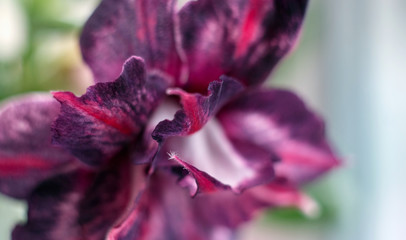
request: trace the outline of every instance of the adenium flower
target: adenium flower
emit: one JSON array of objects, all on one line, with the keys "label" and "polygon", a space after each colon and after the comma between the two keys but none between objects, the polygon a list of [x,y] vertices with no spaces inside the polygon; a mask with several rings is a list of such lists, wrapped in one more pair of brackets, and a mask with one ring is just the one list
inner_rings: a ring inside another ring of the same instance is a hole
[{"label": "adenium flower", "polygon": [[268,89],[261,86],[274,67],[293,47],[299,34],[307,4],[307,0],[226,0],[222,1],[202,0],[190,2],[178,10],[174,0],[104,0],[85,25],[81,38],[81,49],[85,60],[93,72],[95,84],[80,98],[69,92],[53,92],[53,98],[46,94],[32,94],[9,100],[3,104],[0,114],[0,192],[15,198],[26,200],[29,208],[27,222],[17,225],[12,234],[13,239],[69,240],[86,239],[132,240],[137,239],[232,239],[238,226],[253,217],[260,209],[278,206],[296,206],[309,214],[314,208],[314,202],[299,189],[302,185],[320,176],[339,163],[325,137],[324,123],[294,93],[279,89]]}]

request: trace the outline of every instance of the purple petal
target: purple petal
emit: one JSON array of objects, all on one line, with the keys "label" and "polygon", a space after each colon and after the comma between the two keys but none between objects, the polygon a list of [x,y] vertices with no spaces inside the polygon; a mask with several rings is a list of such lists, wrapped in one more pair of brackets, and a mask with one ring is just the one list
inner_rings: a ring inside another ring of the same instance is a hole
[{"label": "purple petal", "polygon": [[177,80],[182,78],[183,73],[182,62],[177,52],[174,22],[174,7],[175,1],[171,0],[103,0],[86,24],[83,30],[80,42],[83,56],[85,60],[89,65],[93,72],[96,82],[108,82],[114,80],[120,73],[123,62],[132,55],[136,55],[142,57],[145,61],[148,69],[156,68],[169,74]]},{"label": "purple petal", "polygon": [[86,94],[79,98],[75,97],[71,92],[58,92],[54,93],[54,97],[62,104],[60,115],[53,125],[53,140],[57,145],[62,146],[68,149],[81,160],[91,165],[99,165],[109,159],[129,142],[134,141],[141,132],[148,120],[151,113],[164,95],[164,89],[168,85],[164,77],[153,73],[147,75],[142,59],[136,57],[132,57],[125,63],[121,75],[115,82],[105,83],[100,83],[88,88]]},{"label": "purple petal", "polygon": [[180,12],[180,19],[182,39],[182,45],[187,57],[190,74],[187,89],[198,92],[203,91],[212,79],[217,79],[220,75],[225,74],[240,80],[247,85],[259,84],[263,82],[277,63],[294,45],[301,27],[307,3],[307,0],[287,0],[283,1],[267,0],[242,0],[238,1],[226,0],[222,1],[206,0],[199,0],[187,4]]},{"label": "purple petal", "polygon": [[308,196],[304,194],[294,187],[278,184],[271,183],[266,185],[251,188],[241,194],[237,195],[228,191],[219,192],[208,195],[200,195],[193,200],[193,208],[197,217],[200,221],[200,225],[207,226],[221,226],[233,229],[250,220],[256,217],[260,210],[275,207],[295,207],[299,209],[304,213],[310,216],[315,216],[318,212],[318,205]]},{"label": "purple petal", "polygon": [[60,148],[51,145],[51,123],[56,118],[60,108],[59,104],[50,95],[44,94],[33,94],[10,100],[2,106],[0,113],[0,192],[16,198],[25,198],[38,183],[47,178],[53,176],[74,166],[78,163],[69,153]]},{"label": "purple petal", "polygon": [[78,239],[99,240],[104,239],[108,231],[126,210],[134,195],[132,191],[133,187],[132,178],[133,167],[130,162],[121,157],[117,157],[108,165],[99,171],[94,171],[82,168],[51,178],[44,182],[35,189],[28,199],[28,205],[29,209],[27,222],[16,227],[13,232],[13,240],[24,240],[28,239],[37,240],[74,240]]},{"label": "purple petal", "polygon": [[181,99],[181,103],[183,107],[183,110],[178,111],[172,121],[166,120],[159,123],[152,134],[153,138],[159,142],[163,142],[168,136],[183,136],[192,134],[201,129],[208,121],[211,117],[215,115],[220,108],[243,90],[243,86],[235,80],[226,76],[222,76],[219,81],[211,82],[208,89],[208,96],[203,96],[200,94],[190,94],[180,89],[169,89],[167,92],[172,95],[179,95]]},{"label": "purple petal", "polygon": [[338,165],[338,160],[332,151],[326,139],[324,125],[322,120],[309,110],[299,98],[291,92],[282,90],[253,90],[241,96],[225,108],[218,115],[220,121],[228,137],[235,143],[241,145],[252,146],[252,151],[269,152],[269,154],[276,154],[280,160],[275,164],[276,176],[292,183],[304,183],[322,174],[333,167]]},{"label": "purple petal", "polygon": [[316,210],[315,203],[307,196],[292,187],[281,185],[270,184],[249,189],[241,194],[236,194],[230,191],[223,191],[198,195],[194,198],[190,198],[188,192],[180,188],[176,182],[176,178],[161,168],[154,173],[147,191],[143,195],[137,208],[126,219],[123,223],[110,231],[107,240],[131,240],[135,239],[152,240],[186,240],[193,239],[200,240],[233,239],[234,232],[237,227],[256,216],[261,209],[272,207],[281,206],[297,207],[309,213]]},{"label": "purple petal", "polygon": [[187,193],[176,184],[176,179],[162,171],[158,170],[154,174],[146,191],[143,195],[138,206],[121,225],[113,229],[108,236],[107,240],[132,240],[136,239],[151,240],[207,240],[212,239],[210,236],[210,229],[206,229],[200,224],[199,219],[195,217],[191,203],[191,199]]},{"label": "purple petal", "polygon": [[178,158],[177,161],[187,169],[195,179],[200,189],[196,189],[196,183],[187,179],[182,180],[181,185],[189,188],[192,196],[199,192],[210,192],[227,189],[231,188],[234,192],[241,192],[248,188],[261,184],[267,183],[274,178],[273,162],[271,156],[267,154],[260,155],[256,153],[253,155],[248,155],[240,149],[236,148],[227,136],[218,120],[214,118],[209,121],[201,130],[187,137],[176,137],[168,138],[163,145],[158,156],[160,166],[171,165],[172,161],[168,161],[167,153]]},{"label": "purple petal", "polygon": [[197,186],[198,187],[193,195],[196,195],[198,192],[207,193],[215,192],[223,190],[231,190],[230,186],[222,184],[222,183],[205,172],[201,171],[195,167],[185,162],[176,155],[176,154],[173,153],[169,156],[171,160],[174,160],[184,167],[192,175],[196,182]]}]

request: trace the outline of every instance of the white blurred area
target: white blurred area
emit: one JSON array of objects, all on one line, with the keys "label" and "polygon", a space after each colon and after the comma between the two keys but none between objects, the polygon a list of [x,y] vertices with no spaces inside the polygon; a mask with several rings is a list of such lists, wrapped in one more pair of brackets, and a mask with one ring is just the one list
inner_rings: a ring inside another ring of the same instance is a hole
[{"label": "white blurred area", "polygon": [[[260,218],[254,222],[246,225],[240,233],[238,240],[402,240],[406,238],[406,132],[406,0],[311,0],[301,41],[297,49],[281,63],[271,77],[270,85],[291,88],[305,99],[308,105],[320,113],[326,120],[329,136],[345,163],[342,167],[324,178],[317,185],[322,185],[327,188],[326,198],[331,200],[336,208],[334,219],[330,225],[306,224],[288,224],[274,223]],[[16,0],[0,0],[0,61],[17,57],[24,47],[27,28],[27,21],[21,8]],[[9,240],[9,233],[14,223],[23,219],[25,215],[25,206],[0,195],[0,239]],[[97,0],[71,0],[69,6],[60,17],[82,25],[96,5]]]},{"label": "white blurred area", "polygon": [[0,60],[7,60],[15,58],[21,54],[25,44],[26,36],[26,21],[24,13],[16,0],[0,0],[0,56]]}]

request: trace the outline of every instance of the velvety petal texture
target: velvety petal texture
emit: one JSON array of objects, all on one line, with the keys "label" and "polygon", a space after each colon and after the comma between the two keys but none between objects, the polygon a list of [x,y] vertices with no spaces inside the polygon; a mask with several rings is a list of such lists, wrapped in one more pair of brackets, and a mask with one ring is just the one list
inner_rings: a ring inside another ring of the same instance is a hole
[{"label": "velvety petal texture", "polygon": [[43,95],[33,95],[11,100],[0,108],[0,191],[10,196],[27,200],[29,209],[27,221],[16,226],[12,234],[14,240],[236,240],[236,229],[264,208],[281,206],[297,207],[310,216],[317,215],[317,204],[300,190],[301,185],[319,176],[340,163],[327,142],[324,123],[292,92],[276,89],[259,89],[260,85],[283,57],[294,47],[299,34],[308,0],[202,0],[190,1],[180,9],[176,9],[176,0],[101,0],[100,4],[83,28],[80,44],[84,60],[91,68],[96,84],[88,88],[83,96],[77,97],[70,92],[53,92],[54,99]]},{"label": "velvety petal texture", "polygon": [[121,225],[109,232],[107,240],[132,240],[136,239],[151,240],[187,240],[191,239],[202,240],[220,240],[235,239],[235,229],[243,223],[250,220],[257,215],[258,211],[270,206],[298,207],[306,213],[312,214],[318,210],[313,200],[296,189],[288,186],[271,184],[255,187],[240,194],[236,194],[230,191],[221,191],[208,194],[199,194],[195,198],[191,198],[186,190],[178,187],[176,177],[165,169],[160,168],[153,175],[149,186],[142,198],[136,210],[131,213]]},{"label": "velvety petal texture", "polygon": [[190,75],[186,88],[191,91],[204,91],[209,82],[223,74],[234,77],[247,85],[252,85],[262,83],[277,63],[294,45],[298,36],[307,4],[307,0],[286,0],[282,1],[272,0],[199,0],[188,3],[179,13],[182,38],[182,46],[186,54]]},{"label": "velvety petal texture", "polygon": [[0,192],[16,198],[23,198],[27,197],[35,186],[43,180],[74,167],[78,162],[66,151],[60,148],[51,145],[51,124],[56,118],[60,108],[59,103],[49,94],[32,94],[12,99],[7,102],[2,104],[0,112]]},{"label": "velvety petal texture", "polygon": [[339,161],[332,151],[326,139],[325,127],[323,122],[320,118],[307,108],[303,102],[294,93],[284,90],[253,90],[245,93],[226,107],[219,113],[218,117],[228,137],[235,144],[240,145],[251,146],[251,150],[255,155],[255,152],[267,152],[271,155],[275,153],[279,161],[275,163],[276,176],[292,183],[299,184],[304,183],[324,173],[328,170],[338,165]]},{"label": "velvety petal texture", "polygon": [[204,96],[198,93],[192,94],[186,92],[180,89],[168,89],[167,93],[171,95],[176,95],[180,96],[183,109],[177,112],[173,120],[165,120],[159,123],[152,134],[152,137],[160,143],[170,136],[183,136],[192,134],[199,130],[208,122],[211,117],[215,115],[220,108],[243,90],[242,85],[235,80],[226,76],[222,76],[219,81],[215,81],[211,82],[208,88],[208,96]]},{"label": "velvety petal texture", "polygon": [[28,199],[28,219],[26,223],[18,225],[14,230],[12,236],[14,240],[25,240],[29,239],[36,240],[80,240],[84,239],[91,240],[103,240],[109,230],[125,211],[131,199],[133,183],[132,174],[133,168],[131,162],[121,156],[117,156],[110,164],[97,171],[81,168],[50,178],[39,185],[31,194]]},{"label": "velvety petal texture", "polygon": [[196,220],[191,199],[185,190],[180,188],[176,183],[176,177],[161,169],[155,172],[146,191],[143,195],[138,206],[135,210],[120,227],[114,229],[109,233],[108,240],[133,240],[137,239],[148,240],[211,240],[211,232],[199,223],[199,219]]},{"label": "velvety petal texture", "polygon": [[[190,190],[192,197],[198,192],[210,192],[227,189],[229,186],[234,192],[239,193],[250,187],[270,182],[274,178],[273,159],[269,154],[246,156],[239,149],[234,146],[232,141],[227,136],[218,120],[214,117],[199,131],[189,136],[167,138],[158,157],[161,165],[167,165],[168,159],[176,156],[176,162],[182,165],[188,170],[195,181],[190,181],[186,179],[182,181],[182,185],[187,186]],[[163,153],[169,153],[170,157],[167,156]],[[168,162],[174,162],[173,160]]]},{"label": "velvety petal texture", "polygon": [[58,118],[53,125],[53,142],[58,145],[67,148],[77,157],[84,162],[91,165],[98,165],[102,164],[109,159],[128,143],[136,139],[139,134],[148,120],[151,113],[157,105],[164,94],[165,87],[167,86],[167,81],[162,75],[151,73],[147,74],[143,60],[137,57],[131,57],[124,65],[121,75],[116,81],[108,83],[100,83],[88,88],[86,94],[79,98],[68,92],[55,92],[54,96],[61,104],[61,112]]},{"label": "velvety petal texture", "polygon": [[174,6],[175,0],[103,0],[87,22],[82,33],[80,43],[82,52],[84,59],[93,71],[94,77],[96,82],[106,82],[113,81],[120,73],[123,62],[131,56],[136,55],[144,59],[148,69],[152,69],[156,68],[161,70],[172,76],[176,81],[186,77],[185,72],[182,66],[182,62],[177,52],[176,36],[174,23],[175,19]]}]

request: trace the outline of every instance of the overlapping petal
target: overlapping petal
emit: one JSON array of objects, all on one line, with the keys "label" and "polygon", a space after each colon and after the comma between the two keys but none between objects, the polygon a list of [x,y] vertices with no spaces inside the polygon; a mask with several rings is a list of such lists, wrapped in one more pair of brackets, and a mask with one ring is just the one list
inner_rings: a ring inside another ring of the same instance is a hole
[{"label": "overlapping petal", "polygon": [[[312,215],[317,209],[311,199],[299,191],[298,186],[318,176],[337,165],[338,161],[326,140],[323,122],[306,107],[298,97],[287,91],[243,88],[262,83],[282,57],[294,46],[301,27],[307,0],[223,0],[199,0],[190,2],[177,13],[174,7],[176,0],[103,0],[84,28],[81,40],[83,57],[92,70],[97,84],[89,88],[84,96],[78,98],[69,92],[57,92],[53,95],[61,104],[47,98],[29,98],[7,106],[0,113],[0,190],[8,195],[27,199],[29,206],[28,221],[15,227],[12,238],[16,240],[30,239],[93,240],[132,240],[136,239],[155,240],[203,240],[232,239],[235,229],[242,223],[249,220],[261,209],[273,206],[295,206]],[[160,107],[172,106],[175,97],[164,97],[165,89],[168,95],[178,95],[182,107],[171,120],[161,121],[157,126],[151,115],[161,116],[167,114],[156,111],[161,100],[169,100]],[[51,136],[56,146],[50,145]],[[74,157],[67,154],[62,148],[70,152]],[[81,164],[76,158],[88,164]]]},{"label": "overlapping petal", "polygon": [[81,160],[91,165],[98,165],[102,164],[113,156],[128,143],[135,140],[142,131],[149,118],[150,115],[164,95],[164,90],[168,83],[165,77],[159,74],[151,73],[146,73],[144,62],[139,57],[131,57],[124,65],[121,76],[114,82],[104,83],[100,83],[88,88],[86,94],[79,98],[68,92],[58,92],[54,93],[54,97],[62,104],[60,114],[53,126],[53,142],[68,149],[77,157]]},{"label": "overlapping petal", "polygon": [[[197,187],[193,181],[186,179],[181,184],[188,187],[192,196],[201,191],[206,192],[210,192],[227,189],[228,185],[234,192],[239,193],[250,187],[270,182],[274,178],[273,159],[269,154],[246,156],[237,148],[233,144],[225,133],[219,121],[214,118],[207,123],[201,130],[189,136],[168,138],[161,149],[160,162],[163,165],[168,162],[166,154],[169,152],[172,157],[175,156],[192,167],[186,167],[194,178],[200,188],[195,188]],[[218,187],[208,190],[201,185],[209,185]]]},{"label": "overlapping petal", "polygon": [[111,231],[108,236],[107,240],[132,240],[136,239],[155,240],[187,240],[191,239],[202,240],[211,239],[207,237],[209,233],[204,231],[195,217],[191,204],[191,198],[186,192],[177,185],[175,177],[160,169],[154,173],[147,189],[144,193],[137,208],[128,217],[122,224]]},{"label": "overlapping petal", "polygon": [[2,105],[0,113],[0,192],[16,198],[23,198],[27,197],[35,186],[43,180],[68,170],[78,164],[75,158],[63,149],[51,145],[51,124],[57,116],[60,108],[59,103],[47,94],[32,94],[10,100]]},{"label": "overlapping petal", "polygon": [[191,198],[186,190],[178,186],[176,178],[165,169],[161,169],[155,172],[151,179],[149,187],[141,199],[137,209],[120,225],[110,231],[107,240],[131,240],[135,239],[156,240],[166,239],[186,240],[193,239],[200,240],[234,239],[235,229],[243,223],[250,220],[257,215],[259,211],[265,208],[278,206],[287,207],[298,207],[306,213],[312,214],[317,208],[314,202],[308,197],[293,187],[271,184],[251,188],[241,194],[236,194],[230,191],[222,191],[209,194],[199,194],[195,198]]},{"label": "overlapping petal", "polygon": [[304,183],[324,173],[328,170],[338,165],[339,161],[332,151],[326,139],[325,127],[323,121],[306,107],[304,103],[294,94],[288,91],[275,89],[273,90],[253,90],[245,93],[225,108],[219,113],[218,117],[228,137],[232,140],[234,144],[252,146],[252,152],[269,152],[269,154],[276,154],[280,161],[275,164],[276,176],[292,183],[299,184]]},{"label": "overlapping petal", "polygon": [[168,89],[168,94],[180,96],[183,109],[177,112],[173,120],[165,120],[159,123],[152,134],[152,137],[159,142],[162,142],[170,136],[184,136],[192,134],[201,129],[217,112],[220,108],[243,90],[243,86],[235,80],[226,76],[222,76],[219,81],[215,81],[211,82],[208,88],[208,96],[204,96],[198,93],[192,94],[186,92],[180,89]]},{"label": "overlapping petal", "polygon": [[122,63],[132,55],[139,56],[144,59],[148,68],[152,69],[156,68],[161,70],[174,77],[174,80],[179,80],[185,77],[182,62],[177,52],[175,28],[174,24],[175,18],[174,8],[175,0],[103,0],[99,6],[87,22],[83,30],[80,43],[83,56],[93,72],[96,82],[106,82],[113,81],[120,74]]},{"label": "overlapping petal", "polygon": [[135,193],[133,191],[134,187],[133,176],[134,167],[129,159],[122,154],[117,156],[107,165],[103,168],[96,171],[92,169],[80,168],[71,171],[48,179],[39,185],[30,195],[28,199],[28,219],[26,223],[18,225],[13,232],[13,240],[24,240],[28,239],[39,240],[77,240],[81,239],[96,240],[103,240],[110,228],[117,222],[128,207]]},{"label": "overlapping petal", "polygon": [[213,0],[199,0],[188,3],[179,13],[182,38],[182,46],[186,54],[190,74],[187,89],[200,92],[205,90],[209,82],[223,74],[234,77],[247,85],[255,85],[263,82],[276,64],[294,45],[300,30],[308,0],[286,0],[282,1],[270,0],[225,0],[221,1]]}]

